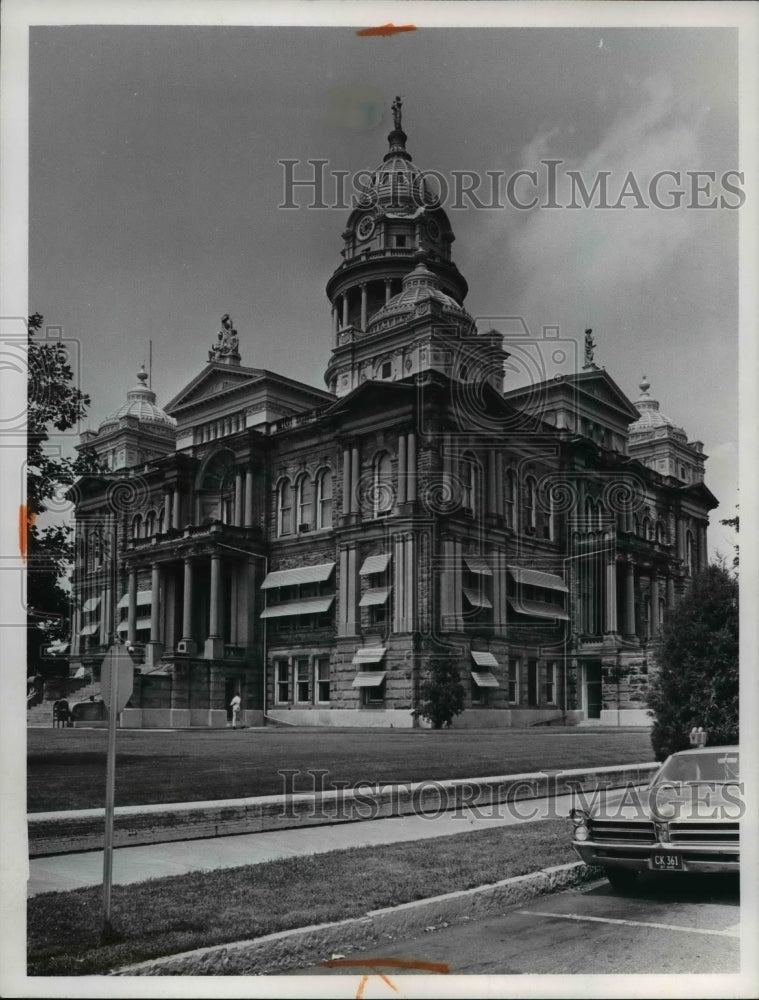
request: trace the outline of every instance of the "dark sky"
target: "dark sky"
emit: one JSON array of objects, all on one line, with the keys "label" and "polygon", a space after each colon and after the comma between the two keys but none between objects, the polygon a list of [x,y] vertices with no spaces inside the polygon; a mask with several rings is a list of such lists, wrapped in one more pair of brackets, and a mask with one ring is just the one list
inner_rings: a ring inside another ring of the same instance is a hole
[{"label": "dark sky", "polygon": [[542,183],[546,158],[563,161],[558,171],[578,170],[589,188],[598,171],[608,171],[609,201],[615,203],[630,170],[644,193],[657,170],[680,171],[686,196],[680,209],[634,208],[630,197],[618,208],[447,208],[457,237],[453,255],[470,284],[468,311],[501,329],[520,316],[537,343],[544,325],[557,326],[572,352],[585,327],[594,329],[596,359],[634,401],[644,373],[664,413],[706,445],[708,484],[723,503],[712,519],[711,547],[729,553],[733,537],[717,524],[737,503],[738,210],[687,208],[691,194],[685,171],[714,171],[717,176],[740,167],[738,156],[737,35],[731,28],[426,28],[389,38],[359,38],[352,27],[32,27],[30,49],[30,307],[81,342],[82,384],[92,397],[91,427],[119,404],[153,343],[153,386],[164,404],[203,367],[223,313],[230,312],[240,335],[243,364],[269,368],[320,386],[331,342],[325,282],[339,262],[345,208],[283,210],[283,159],[328,159],[328,169],[354,171],[377,166],[386,148],[390,101],[401,93],[409,148],[418,166],[443,173],[536,170]]}]

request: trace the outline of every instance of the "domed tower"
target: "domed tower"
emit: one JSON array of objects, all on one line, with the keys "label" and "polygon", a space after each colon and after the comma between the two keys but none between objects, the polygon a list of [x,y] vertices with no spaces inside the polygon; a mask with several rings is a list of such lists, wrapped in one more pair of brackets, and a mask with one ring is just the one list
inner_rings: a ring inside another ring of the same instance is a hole
[{"label": "domed tower", "polygon": [[704,478],[704,465],[706,457],[701,441],[688,442],[687,433],[661,412],[659,402],[649,394],[650,383],[645,374],[639,384],[641,394],[634,404],[640,415],[639,419],[629,426],[629,454],[662,475],[673,477],[687,484],[703,483]]},{"label": "domed tower", "polygon": [[451,259],[451,245],[455,238],[445,211],[440,207],[422,172],[413,162],[406,148],[407,135],[401,127],[402,101],[398,96],[392,104],[393,129],[388,136],[389,148],[381,163],[368,177],[357,207],[351,212],[343,236],[343,260],[327,283],[326,292],[332,306],[334,339],[336,345],[341,331],[351,327],[358,336],[367,330],[368,319],[401,289],[404,276],[413,269],[422,253],[426,264],[435,275],[442,290],[461,305],[468,291],[467,283]]},{"label": "domed tower", "polygon": [[116,470],[134,466],[175,450],[175,421],[156,404],[156,395],[147,385],[149,376],[143,365],[137,375],[137,384],[128,390],[126,401],[103,420],[96,432],[86,431],[82,433],[77,448],[92,450],[109,469]]}]

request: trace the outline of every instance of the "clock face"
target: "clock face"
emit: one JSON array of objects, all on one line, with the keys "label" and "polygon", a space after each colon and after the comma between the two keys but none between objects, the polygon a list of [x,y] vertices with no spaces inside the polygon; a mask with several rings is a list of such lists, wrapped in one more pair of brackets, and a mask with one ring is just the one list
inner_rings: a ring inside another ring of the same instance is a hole
[{"label": "clock face", "polygon": [[427,219],[426,225],[427,233],[430,239],[437,240],[440,238],[441,233],[439,224],[433,219]]},{"label": "clock face", "polygon": [[374,230],[374,218],[370,215],[364,215],[360,220],[357,226],[356,231],[358,238],[362,240],[368,239],[372,234]]}]

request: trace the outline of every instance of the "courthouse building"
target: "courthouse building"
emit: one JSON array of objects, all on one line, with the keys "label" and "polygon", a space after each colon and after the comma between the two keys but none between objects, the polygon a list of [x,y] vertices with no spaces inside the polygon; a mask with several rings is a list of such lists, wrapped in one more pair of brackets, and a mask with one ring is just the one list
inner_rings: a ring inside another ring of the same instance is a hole
[{"label": "courthouse building", "polygon": [[[246,329],[226,315],[195,378],[161,408],[142,371],[122,406],[81,440],[110,470],[77,483],[71,667],[97,673],[112,640],[127,640],[143,658],[122,724],[142,727],[225,726],[230,699],[239,691],[247,725],[270,719],[306,725],[413,726],[419,687],[434,660],[453,659],[466,692],[466,707],[455,726],[525,726],[557,718],[645,725],[647,680],[655,669],[658,630],[694,572],[706,563],[708,513],[717,503],[705,485],[703,447],[662,414],[645,377],[633,402],[596,361],[590,330],[575,371],[512,388],[503,373],[513,334],[478,328],[466,306],[467,283],[451,257],[454,237],[446,212],[433,198],[408,152],[397,101],[388,148],[363,201],[347,217],[339,263],[325,286],[333,314],[324,390],[245,363]],[[550,330],[530,346],[551,350]]]}]

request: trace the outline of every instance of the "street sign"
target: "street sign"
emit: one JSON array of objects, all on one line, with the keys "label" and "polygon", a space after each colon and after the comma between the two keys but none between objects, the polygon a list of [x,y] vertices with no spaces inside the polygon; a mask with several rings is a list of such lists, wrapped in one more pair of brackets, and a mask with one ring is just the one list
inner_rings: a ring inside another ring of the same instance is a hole
[{"label": "street sign", "polygon": [[104,659],[101,670],[101,696],[111,715],[112,691],[116,693],[115,715],[121,712],[127,703],[133,691],[134,665],[125,645],[111,645]]}]

